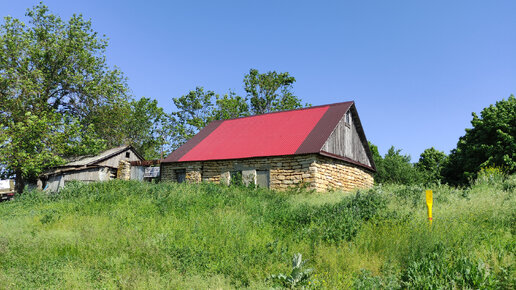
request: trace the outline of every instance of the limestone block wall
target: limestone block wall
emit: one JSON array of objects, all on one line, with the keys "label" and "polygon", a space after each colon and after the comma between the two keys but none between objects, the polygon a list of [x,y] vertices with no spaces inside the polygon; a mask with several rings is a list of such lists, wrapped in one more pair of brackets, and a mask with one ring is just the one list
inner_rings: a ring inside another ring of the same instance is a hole
[{"label": "limestone block wall", "polygon": [[117,178],[119,179],[126,180],[130,180],[131,173],[131,169],[130,162],[126,160],[120,160],[119,163],[117,171]]},{"label": "limestone block wall", "polygon": [[266,157],[232,160],[208,161],[203,162],[202,173],[202,181],[230,184],[230,171],[242,171],[243,179],[245,183],[252,182],[256,184],[256,170],[269,170],[269,188],[279,190],[283,190],[293,186],[299,186],[306,183],[310,183],[313,179],[310,175],[309,170],[310,165],[315,162],[315,155],[300,155],[296,156],[288,156]]},{"label": "limestone block wall", "polygon": [[267,170],[269,174],[269,188],[282,191],[289,188],[302,186],[322,192],[332,189],[351,190],[355,188],[361,188],[373,186],[374,181],[371,173],[360,167],[338,160],[314,154],[301,155],[268,157],[250,158],[246,159],[192,162],[162,163],[161,174],[161,180],[176,181],[176,171],[185,170],[187,182],[211,182],[229,184],[232,171],[241,171],[244,183],[256,182],[256,170]]},{"label": "limestone block wall", "polygon": [[310,169],[314,176],[314,187],[317,191],[338,190],[349,191],[358,188],[371,188],[374,184],[374,180],[372,172],[360,167],[341,160],[318,155],[317,160]]},{"label": "limestone block wall", "polygon": [[190,182],[201,182],[202,162],[181,162],[183,163],[178,163],[162,164],[160,174],[162,180],[173,181],[177,182],[176,175],[176,171],[181,170],[185,170],[186,176],[186,180]]}]

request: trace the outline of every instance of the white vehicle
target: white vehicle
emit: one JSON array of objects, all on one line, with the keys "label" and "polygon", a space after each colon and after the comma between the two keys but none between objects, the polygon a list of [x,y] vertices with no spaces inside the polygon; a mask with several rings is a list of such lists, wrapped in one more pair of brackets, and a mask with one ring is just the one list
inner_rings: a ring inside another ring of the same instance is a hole
[{"label": "white vehicle", "polygon": [[12,180],[0,180],[0,201],[10,200],[14,195],[15,194],[15,190],[14,181]]}]

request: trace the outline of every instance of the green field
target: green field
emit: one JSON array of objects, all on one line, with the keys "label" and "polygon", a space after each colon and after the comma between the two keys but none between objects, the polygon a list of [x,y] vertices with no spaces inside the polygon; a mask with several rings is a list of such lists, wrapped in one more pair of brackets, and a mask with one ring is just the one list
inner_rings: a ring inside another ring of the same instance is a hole
[{"label": "green field", "polygon": [[[158,184],[118,181],[90,184],[71,184],[58,195],[48,196],[44,193],[30,192],[12,201],[0,203],[0,288],[188,288],[192,289],[298,287],[330,289],[342,288],[411,288],[482,288],[515,289],[516,213],[516,175],[507,177],[495,175],[482,177],[469,188],[457,189],[442,185],[434,186],[434,222],[432,228],[427,224],[424,187],[390,185],[353,193],[330,192],[322,194],[295,191],[283,193],[209,184],[194,185],[167,183]],[[292,256],[300,252],[306,263],[300,271],[307,274],[296,281],[290,278]],[[279,274],[285,274],[284,279],[276,278]]]}]

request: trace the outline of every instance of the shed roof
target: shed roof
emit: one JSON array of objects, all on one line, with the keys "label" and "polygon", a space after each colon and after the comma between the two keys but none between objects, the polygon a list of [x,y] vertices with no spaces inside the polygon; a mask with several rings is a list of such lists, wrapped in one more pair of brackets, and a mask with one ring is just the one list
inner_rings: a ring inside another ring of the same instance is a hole
[{"label": "shed roof", "polygon": [[133,151],[141,160],[145,159],[136,151],[135,151],[133,147],[129,145],[121,146],[109,149],[102,152],[97,155],[91,156],[82,156],[76,157],[72,159],[66,164],[58,167],[79,167],[93,165],[107,159],[124,151],[129,149]]},{"label": "shed roof", "polygon": [[[271,156],[292,155],[314,153],[324,153],[320,150],[346,112],[353,106],[355,102],[351,101],[301,109],[270,113],[234,119],[214,121],[209,124],[182,146],[173,152],[161,162],[166,163],[173,162],[235,159]],[[361,125],[358,132],[365,138]],[[369,165],[359,164],[373,170]]]}]

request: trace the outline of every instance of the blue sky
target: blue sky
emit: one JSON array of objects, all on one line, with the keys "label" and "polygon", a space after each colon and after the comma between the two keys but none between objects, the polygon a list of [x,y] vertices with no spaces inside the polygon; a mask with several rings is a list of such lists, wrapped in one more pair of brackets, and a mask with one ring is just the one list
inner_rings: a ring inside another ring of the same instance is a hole
[{"label": "blue sky", "polygon": [[[66,20],[74,13],[81,13],[92,20],[94,29],[109,38],[108,62],[119,67],[126,75],[134,96],[156,98],[168,113],[173,110],[172,98],[180,96],[199,85],[223,95],[230,88],[243,96],[242,79],[251,67],[263,72],[271,70],[291,73],[297,80],[293,90],[303,101],[316,105],[355,100],[367,136],[384,154],[392,144],[411,156],[415,163],[423,150],[432,146],[447,153],[456,146],[458,139],[470,125],[471,114],[516,92],[516,1],[381,1],[151,1],[82,1],[50,0],[44,2],[54,12]],[[36,5],[39,1],[0,1],[0,16],[9,15],[23,19],[26,8]]]}]

